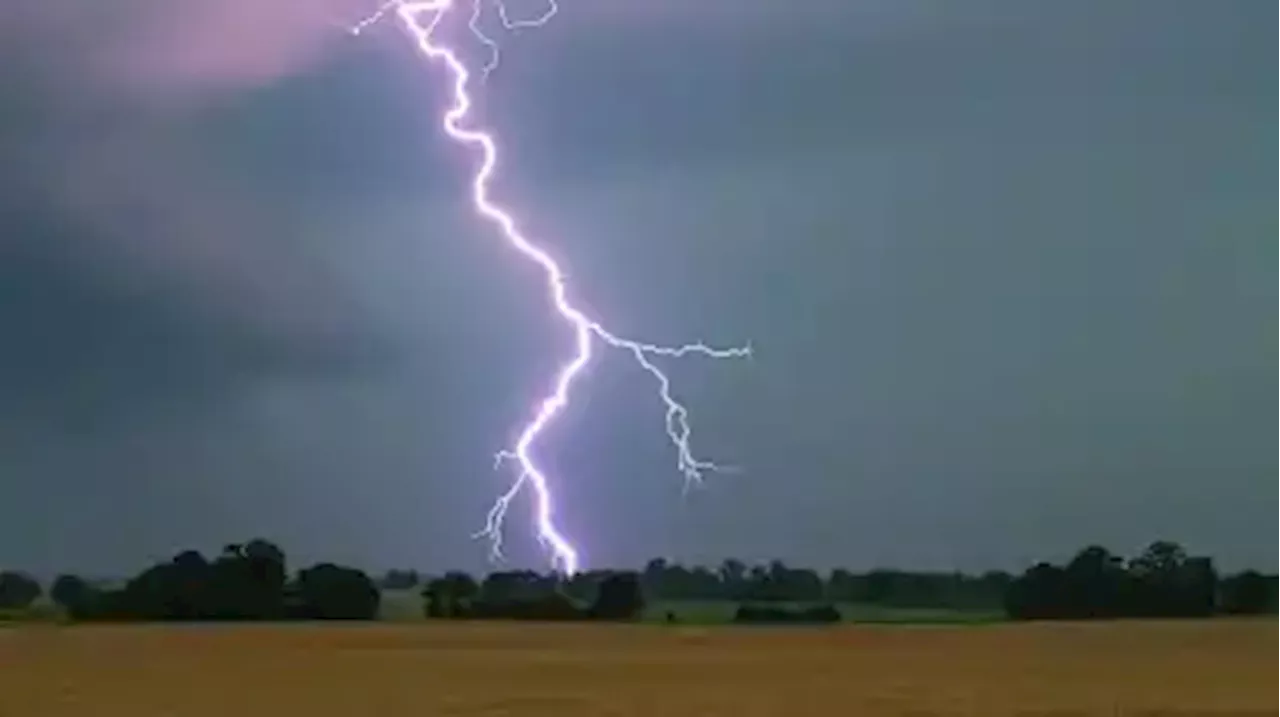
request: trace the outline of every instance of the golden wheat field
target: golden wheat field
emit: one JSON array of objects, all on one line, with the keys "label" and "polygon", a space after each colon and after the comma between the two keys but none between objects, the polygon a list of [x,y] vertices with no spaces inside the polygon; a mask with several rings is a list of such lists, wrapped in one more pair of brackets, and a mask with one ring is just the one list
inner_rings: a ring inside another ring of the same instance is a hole
[{"label": "golden wheat field", "polygon": [[843,716],[934,715],[1231,715],[1276,714],[1276,624],[1272,621],[959,626],[955,627],[849,626],[834,629],[486,624],[227,626],[24,627],[0,630],[0,717],[122,716],[248,717],[253,715],[325,717],[423,716],[622,717],[839,715]]}]

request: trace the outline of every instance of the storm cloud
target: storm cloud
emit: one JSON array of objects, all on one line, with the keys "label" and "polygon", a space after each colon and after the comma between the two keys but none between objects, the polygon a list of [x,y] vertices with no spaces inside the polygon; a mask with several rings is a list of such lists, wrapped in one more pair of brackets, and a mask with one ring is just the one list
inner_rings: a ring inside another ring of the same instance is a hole
[{"label": "storm cloud", "polygon": [[[658,553],[691,560],[776,557],[814,564],[1010,567],[1099,540],[1123,551],[1165,535],[1234,563],[1271,564],[1271,415],[1274,266],[1272,8],[1243,3],[1105,2],[582,2],[565,1],[555,23],[504,38],[504,63],[485,88],[480,113],[503,137],[504,174],[497,190],[570,269],[575,294],[620,331],[653,340],[753,341],[759,356],[747,365],[671,365],[677,389],[690,404],[702,453],[745,467],[684,498],[647,377],[615,359],[593,369],[576,409],[549,437],[544,459],[556,468],[567,529],[584,543],[588,563],[630,563]],[[0,563],[112,572],[181,546],[263,534],[298,552],[376,565],[479,566],[486,551],[469,538],[503,477],[488,470],[568,343],[542,303],[537,271],[518,262],[465,209],[466,154],[444,144],[435,127],[444,88],[390,24],[356,40],[342,28],[372,8],[365,2],[16,1],[0,21],[0,465]],[[538,560],[516,510],[510,540],[515,561]]]}]

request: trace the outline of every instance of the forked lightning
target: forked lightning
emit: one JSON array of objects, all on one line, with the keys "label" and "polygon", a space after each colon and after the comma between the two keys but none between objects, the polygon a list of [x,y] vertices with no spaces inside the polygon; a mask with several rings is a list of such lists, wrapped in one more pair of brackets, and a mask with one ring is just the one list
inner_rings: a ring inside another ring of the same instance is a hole
[{"label": "forked lightning", "polygon": [[[514,463],[517,475],[506,491],[497,498],[478,536],[490,539],[493,558],[501,558],[504,519],[511,503],[526,487],[533,490],[537,538],[550,552],[553,567],[571,575],[581,568],[579,551],[556,525],[554,495],[548,478],[531,453],[540,435],[569,402],[574,382],[593,359],[597,344],[627,352],[657,382],[658,394],[666,409],[665,428],[677,454],[677,467],[689,485],[699,483],[706,472],[725,470],[721,465],[695,457],[690,447],[691,429],[687,408],[672,396],[670,379],[653,360],[697,355],[716,359],[749,358],[752,347],[716,348],[700,342],[679,346],[663,346],[643,343],[616,335],[569,300],[564,270],[549,254],[522,233],[513,214],[492,198],[489,186],[497,168],[498,150],[495,135],[467,124],[472,104],[469,85],[475,74],[456,49],[437,37],[441,24],[461,4],[455,0],[392,0],[350,29],[357,34],[393,12],[427,59],[444,67],[452,83],[452,100],[442,117],[441,125],[448,138],[477,152],[479,163],[471,179],[471,199],[476,213],[492,224],[515,251],[544,270],[549,299],[554,311],[573,329],[575,348],[571,357],[558,368],[550,393],[535,406],[531,419],[521,428],[514,446],[497,454],[496,464]],[[499,44],[481,29],[486,6],[483,0],[471,0],[467,25],[474,39],[486,47],[490,55],[479,71],[482,80],[499,66]],[[539,17],[514,20],[504,4],[496,2],[492,5],[504,30],[542,26],[559,11],[553,0]]]}]

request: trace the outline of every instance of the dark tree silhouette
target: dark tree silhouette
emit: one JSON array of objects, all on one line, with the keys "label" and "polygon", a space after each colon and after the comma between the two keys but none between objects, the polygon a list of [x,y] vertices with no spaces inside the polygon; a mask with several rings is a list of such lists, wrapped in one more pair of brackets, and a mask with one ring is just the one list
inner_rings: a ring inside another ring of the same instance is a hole
[{"label": "dark tree silhouette", "polygon": [[[431,618],[540,620],[556,621],[597,619],[604,620],[625,620],[634,618],[642,611],[644,604],[641,575],[634,572],[597,572],[581,573],[567,580],[555,575],[540,575],[527,570],[491,573],[479,586],[468,574],[456,572],[431,580],[423,590],[424,613]],[[581,595],[595,595],[590,608],[581,608]]]},{"label": "dark tree silhouette", "polygon": [[243,545],[242,558],[237,564],[243,572],[241,580],[245,594],[244,610],[258,619],[279,619],[285,616],[284,596],[287,579],[286,558],[284,552],[273,543],[260,539],[254,539]]},{"label": "dark tree silhouette", "polygon": [[[924,573],[882,569],[860,574],[843,569],[834,570],[826,580],[812,569],[792,568],[779,561],[750,566],[736,559],[725,560],[716,571],[679,565],[661,557],[648,562],[642,573],[642,583],[647,596],[654,600],[721,600],[763,602],[819,602],[827,600],[869,603],[895,607],[974,609],[994,610],[1000,607],[1012,576],[999,571],[977,576],[954,573]],[[600,576],[576,576],[565,586],[579,600],[588,597],[577,585],[582,582],[597,583]]]},{"label": "dark tree silhouette", "polygon": [[647,593],[657,595],[665,595],[672,591],[673,586],[668,583],[668,576],[671,571],[666,558],[654,558],[647,563],[641,574],[642,586]]},{"label": "dark tree silhouette", "polygon": [[539,574],[533,570],[493,572],[486,576],[479,586],[479,598],[487,603],[502,603],[518,601],[530,601],[540,599],[558,591],[560,584],[556,576]]},{"label": "dark tree silhouette", "polygon": [[629,571],[616,573],[607,577],[600,583],[596,598],[589,610],[589,615],[592,619],[609,620],[630,620],[638,616],[644,609],[645,601],[639,573]]},{"label": "dark tree silhouette", "polygon": [[424,612],[427,617],[438,618],[466,616],[470,612],[472,604],[480,593],[480,588],[474,578],[465,572],[451,571],[440,577],[428,581],[421,593],[425,601]]},{"label": "dark tree silhouette", "polygon": [[121,616],[147,620],[179,620],[226,619],[241,617],[234,612],[235,604],[231,597],[215,591],[211,579],[211,567],[197,551],[185,551],[168,562],[155,565],[129,580],[118,594],[110,596],[106,601],[112,604],[112,612],[121,611]]},{"label": "dark tree silhouette", "polygon": [[1222,613],[1233,615],[1277,615],[1277,576],[1266,576],[1254,570],[1246,570],[1240,573],[1224,579],[1220,586],[1220,597]]},{"label": "dark tree silhouette", "polygon": [[322,563],[299,572],[291,595],[296,601],[290,611],[294,616],[309,619],[340,620],[369,620],[377,617],[380,601],[380,594],[373,580],[361,571],[328,563]]},{"label": "dark tree silhouette", "polygon": [[89,583],[78,576],[69,574],[62,574],[55,579],[50,588],[50,598],[59,606],[69,614],[83,613],[93,599],[95,591]]},{"label": "dark tree silhouette", "polygon": [[1131,580],[1126,572],[1123,559],[1100,546],[1088,546],[1079,552],[1069,563],[1060,576],[1063,590],[1062,601],[1070,605],[1073,616],[1091,618],[1118,617],[1132,610]]},{"label": "dark tree silhouette", "polygon": [[376,616],[380,595],[370,579],[360,571],[324,564],[300,573],[297,582],[288,583],[285,553],[277,546],[261,538],[242,543],[229,543],[212,562],[195,550],[181,552],[169,560],[146,569],[115,590],[98,590],[73,576],[64,576],[57,581],[55,598],[72,618],[84,620],[276,620],[288,618],[325,618],[370,619]]},{"label": "dark tree silhouette", "polygon": [[1215,613],[1218,578],[1211,560],[1203,557],[1189,557],[1180,545],[1168,541],[1156,541],[1126,565],[1120,557],[1099,546],[1089,546],[1079,552],[1064,568],[1040,562],[1011,584],[1006,594],[1006,610],[1011,617],[1022,619],[1077,619],[1131,617],[1204,617]]},{"label": "dark tree silhouette", "polygon": [[1005,610],[1012,617],[1020,619],[1046,619],[1060,616],[1063,611],[1063,599],[1066,584],[1065,571],[1058,567],[1046,562],[1041,562],[1028,569],[1021,577],[1013,581],[1005,595]]},{"label": "dark tree silhouette", "polygon": [[417,571],[413,570],[409,570],[391,569],[386,572],[380,581],[380,588],[387,590],[405,590],[417,587],[422,583],[421,577]]},{"label": "dark tree silhouette", "polygon": [[1215,610],[1217,576],[1208,558],[1189,558],[1182,546],[1170,541],[1161,540],[1152,543],[1144,552],[1130,562],[1129,571],[1133,581],[1134,599],[1137,607],[1135,614],[1152,617],[1201,617],[1211,615]]},{"label": "dark tree silhouette", "polygon": [[719,569],[718,577],[722,584],[723,588],[722,596],[731,600],[737,600],[745,598],[747,567],[742,561],[730,558],[723,561]]},{"label": "dark tree silhouette", "polygon": [[[647,601],[714,600],[743,602],[734,619],[743,623],[821,623],[837,621],[841,614],[832,603],[873,603],[888,607],[993,608],[1002,605],[1014,619],[1093,619],[1135,617],[1201,617],[1216,614],[1276,614],[1277,576],[1248,571],[1220,579],[1210,558],[1191,555],[1177,543],[1161,539],[1128,561],[1099,545],[1086,546],[1063,565],[1039,562],[1016,578],[1000,571],[976,575],[879,569],[861,574],[837,568],[825,579],[812,569],[791,567],[780,561],[751,565],[729,558],[714,570],[659,558],[649,561],[641,572],[589,571],[566,576],[525,571],[498,571],[478,579],[457,570],[427,581],[412,570],[390,570],[381,581],[389,590],[421,585],[425,613],[429,618],[558,620],[628,620],[640,615]],[[117,589],[101,590],[72,575],[59,576],[51,588],[51,597],[75,620],[207,620],[372,619],[381,603],[377,584],[361,571],[324,562],[302,571],[290,582],[285,552],[261,538],[227,545],[211,560],[191,549],[144,570]],[[0,608],[24,608],[40,595],[40,585],[22,573],[0,572]],[[678,621],[676,611],[667,609],[668,622]]]},{"label": "dark tree silhouette", "polygon": [[1,571],[0,576],[0,609],[25,609],[41,596],[42,590],[39,582],[25,573],[14,571]]}]

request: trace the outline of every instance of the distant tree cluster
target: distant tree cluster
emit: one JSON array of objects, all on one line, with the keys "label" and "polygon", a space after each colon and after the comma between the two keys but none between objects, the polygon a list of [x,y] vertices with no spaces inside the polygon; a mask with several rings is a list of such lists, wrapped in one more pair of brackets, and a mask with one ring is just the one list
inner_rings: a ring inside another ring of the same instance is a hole
[{"label": "distant tree cluster", "polygon": [[379,581],[379,587],[386,590],[405,590],[412,589],[419,586],[422,582],[422,577],[417,570],[408,569],[410,570],[391,569],[385,573]]},{"label": "distant tree cluster", "polygon": [[1032,567],[1010,585],[1005,597],[1006,612],[1014,619],[1091,619],[1133,617],[1165,618],[1184,617],[1205,617],[1220,613],[1239,614],[1276,614],[1276,579],[1249,570],[1221,581],[1210,558],[1189,556],[1178,543],[1157,540],[1137,557],[1128,561],[1100,546],[1086,547],[1064,566],[1043,562]]},{"label": "distant tree cluster", "polygon": [[[999,610],[1005,590],[1014,577],[1006,573],[992,572],[977,577],[956,573],[932,573],[882,569],[859,574],[840,568],[825,576],[809,568],[792,568],[779,561],[752,566],[731,558],[716,568],[683,565],[655,558],[638,575],[641,593],[652,601],[711,601],[778,606],[782,603],[864,603],[889,607]],[[528,571],[497,571],[481,578],[454,571],[435,578],[421,577],[428,616],[449,617],[507,601],[526,603],[557,593],[580,605],[593,601],[598,586],[617,571],[589,571],[567,577]],[[390,571],[382,581],[384,587],[394,584],[398,590],[408,585],[402,577],[413,571]]]},{"label": "distant tree cluster", "polygon": [[[820,623],[840,620],[836,603],[854,603],[895,608],[1001,611],[1016,619],[1084,619],[1114,617],[1192,617],[1219,614],[1276,614],[1276,578],[1250,570],[1221,579],[1208,558],[1189,557],[1178,543],[1156,541],[1134,560],[1126,561],[1096,545],[1084,549],[1065,567],[1040,562],[1018,577],[997,570],[978,575],[881,569],[858,574],[839,568],[824,576],[811,569],[790,567],[779,561],[752,566],[730,558],[715,569],[684,566],[661,559],[651,560],[640,574],[633,603],[637,612],[644,601],[729,601],[741,604],[734,616],[736,622],[771,623]],[[529,571],[493,572],[479,581],[466,573],[454,572],[427,581],[423,593],[428,618],[583,619],[600,585],[616,574],[608,571],[584,573],[568,578]]]},{"label": "distant tree cluster", "polygon": [[23,573],[15,571],[0,571],[0,610],[6,610],[25,609],[41,596],[42,588],[38,581]]},{"label": "distant tree cluster", "polygon": [[374,582],[360,570],[324,563],[301,570],[289,580],[284,551],[268,541],[257,539],[241,544],[228,544],[217,558],[209,560],[195,550],[184,551],[167,562],[156,564],[116,588],[101,588],[71,574],[58,577],[51,587],[51,596],[73,620],[219,621],[314,619],[366,620],[376,618],[381,596]]},{"label": "distant tree cluster", "polygon": [[764,565],[749,566],[739,560],[729,559],[716,568],[689,567],[656,558],[648,563],[642,574],[646,594],[668,600],[724,600],[747,603],[820,602],[857,603],[902,608],[997,609],[1013,576],[994,571],[976,577],[955,572],[915,572],[881,569],[860,573],[838,568],[825,576],[810,568],[794,568],[776,560]]},{"label": "distant tree cluster", "polygon": [[[1190,556],[1177,543],[1158,541],[1129,561],[1097,545],[1084,548],[1064,566],[1040,562],[1017,577],[999,571],[976,575],[880,569],[859,574],[838,568],[824,576],[811,569],[790,567],[779,561],[752,566],[731,558],[716,568],[687,567],[661,559],[651,560],[642,571],[594,571],[565,576],[527,571],[496,571],[478,579],[461,571],[430,578],[413,570],[390,570],[376,582],[360,570],[324,563],[301,570],[290,579],[283,551],[264,539],[229,545],[212,561],[195,551],[185,551],[113,588],[95,585],[73,575],[61,575],[50,585],[49,596],[70,618],[82,620],[228,620],[371,619],[378,615],[382,590],[420,590],[425,616],[438,619],[629,620],[640,615],[648,601],[711,601],[739,603],[734,621],[746,623],[827,623],[841,619],[836,604],[853,603],[898,608],[1004,611],[1013,619],[1077,619],[1277,614],[1277,578],[1251,570],[1220,578],[1210,558]],[[41,584],[21,572],[0,571],[0,611],[24,610],[42,595]]]},{"label": "distant tree cluster", "polygon": [[465,619],[505,619],[559,621],[582,620],[630,620],[639,616],[645,605],[645,598],[639,574],[631,571],[619,571],[583,573],[566,580],[554,575],[545,575],[530,571],[491,572],[481,583],[466,573],[452,572],[427,582],[422,592],[425,616],[432,618]]}]

